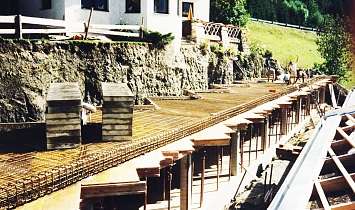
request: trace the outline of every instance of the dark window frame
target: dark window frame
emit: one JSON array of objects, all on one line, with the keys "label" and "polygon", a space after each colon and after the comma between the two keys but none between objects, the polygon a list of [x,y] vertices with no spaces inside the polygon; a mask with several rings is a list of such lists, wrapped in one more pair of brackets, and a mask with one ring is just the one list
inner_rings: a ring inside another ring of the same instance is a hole
[{"label": "dark window frame", "polygon": [[[88,9],[90,10],[92,6],[94,7],[94,10],[99,11],[104,11],[108,12],[109,10],[109,0],[81,0],[81,9]],[[100,3],[103,2],[103,4],[99,5],[99,3]],[[93,5],[91,4],[93,3]],[[104,7],[101,7],[102,6]]]},{"label": "dark window frame", "polygon": [[52,9],[52,1],[50,0],[42,0],[41,4],[42,2],[42,6],[41,9],[43,10],[48,9]]},{"label": "dark window frame", "polygon": [[169,14],[169,0],[154,0],[154,13],[167,14]]},{"label": "dark window frame", "polygon": [[141,0],[126,0],[126,9],[125,13],[141,13]]},{"label": "dark window frame", "polygon": [[[188,17],[188,16],[190,5],[192,6],[192,12],[194,12],[194,6],[193,2],[182,2],[182,17]],[[187,10],[184,9],[186,9],[185,6],[185,5],[187,6]]]}]

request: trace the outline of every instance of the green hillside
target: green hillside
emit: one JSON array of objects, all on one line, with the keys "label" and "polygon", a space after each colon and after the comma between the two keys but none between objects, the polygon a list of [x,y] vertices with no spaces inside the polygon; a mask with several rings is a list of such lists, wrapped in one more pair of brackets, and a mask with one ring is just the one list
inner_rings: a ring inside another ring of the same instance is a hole
[{"label": "green hillside", "polygon": [[251,46],[256,43],[260,46],[273,53],[273,58],[281,61],[281,64],[283,67],[287,67],[290,61],[295,61],[299,54],[298,68],[312,68],[315,63],[322,63],[323,60],[317,50],[316,40],[317,36],[315,32],[306,31],[302,30],[289,28],[270,24],[252,21],[249,21],[247,25],[247,36],[249,45]]},{"label": "green hillside", "polygon": [[[302,30],[289,28],[270,24],[252,21],[249,21],[246,27],[247,31],[247,40],[250,46],[256,43],[261,46],[266,50],[270,50],[273,54],[273,58],[279,60],[284,68],[287,67],[290,61],[295,61],[298,54],[299,56],[298,68],[312,68],[314,65],[314,63],[322,63],[323,59],[317,50],[316,39],[317,41],[317,36],[315,32],[306,31]],[[348,81],[342,81],[342,84],[348,89],[352,89],[355,85],[355,69],[351,70],[353,71],[348,72]]]}]

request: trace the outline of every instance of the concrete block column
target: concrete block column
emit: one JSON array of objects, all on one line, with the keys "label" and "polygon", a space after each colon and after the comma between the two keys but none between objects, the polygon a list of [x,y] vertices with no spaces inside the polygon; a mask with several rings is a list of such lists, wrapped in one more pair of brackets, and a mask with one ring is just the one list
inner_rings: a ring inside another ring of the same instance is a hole
[{"label": "concrete block column", "polygon": [[192,159],[191,154],[189,154],[182,158],[180,163],[180,210],[189,210],[191,209],[192,197]]}]

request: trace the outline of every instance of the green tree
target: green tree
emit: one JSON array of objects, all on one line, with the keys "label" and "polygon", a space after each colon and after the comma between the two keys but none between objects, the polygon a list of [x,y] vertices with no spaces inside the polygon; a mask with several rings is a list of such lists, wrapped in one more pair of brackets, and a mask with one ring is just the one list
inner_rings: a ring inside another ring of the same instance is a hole
[{"label": "green tree", "polygon": [[321,66],[321,70],[328,75],[338,75],[340,80],[346,80],[346,75],[347,71],[351,68],[352,62],[352,57],[351,50],[352,42],[351,35],[349,29],[348,21],[338,16],[330,17],[332,16],[327,16],[324,24],[320,31],[318,32],[319,38],[317,42],[318,46],[318,50],[325,61]]},{"label": "green tree", "polygon": [[245,26],[248,21],[250,16],[245,8],[246,2],[246,0],[211,0],[210,5],[210,17],[211,21],[216,22],[230,24],[236,25]]}]

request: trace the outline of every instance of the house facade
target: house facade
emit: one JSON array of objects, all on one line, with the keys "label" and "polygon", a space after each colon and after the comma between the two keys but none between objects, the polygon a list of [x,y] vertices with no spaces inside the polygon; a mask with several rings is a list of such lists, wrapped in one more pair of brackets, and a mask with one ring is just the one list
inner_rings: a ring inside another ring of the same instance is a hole
[{"label": "house facade", "polygon": [[19,10],[21,15],[66,20],[70,22],[87,22],[89,18],[91,7],[95,7],[91,18],[91,22],[97,24],[115,24],[138,25],[143,24],[144,28],[153,31],[158,31],[163,34],[171,33],[175,36],[174,47],[179,50],[181,44],[182,30],[182,21],[187,19],[188,10],[191,7],[193,11],[194,19],[199,19],[205,21],[209,21],[209,10],[210,0],[30,0],[19,0]]}]

